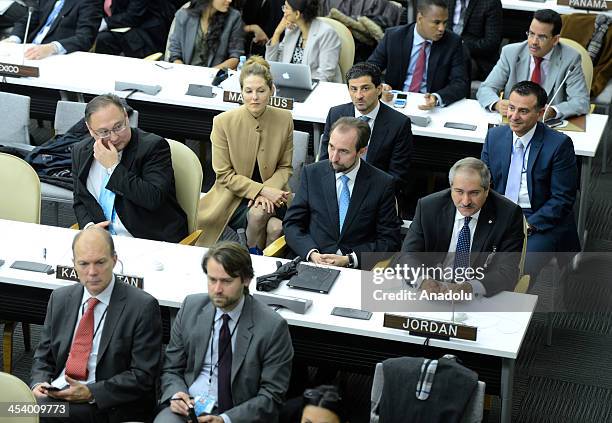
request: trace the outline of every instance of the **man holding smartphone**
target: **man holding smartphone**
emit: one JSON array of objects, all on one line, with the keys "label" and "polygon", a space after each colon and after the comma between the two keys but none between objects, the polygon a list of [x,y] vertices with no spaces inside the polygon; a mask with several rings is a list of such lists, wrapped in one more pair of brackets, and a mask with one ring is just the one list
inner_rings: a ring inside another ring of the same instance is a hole
[{"label": "man holding smartphone", "polygon": [[73,240],[73,261],[80,283],[56,289],[51,295],[39,345],[34,354],[31,379],[32,391],[40,404],[52,402],[69,402],[68,417],[41,418],[41,422],[84,422],[105,423],[109,421],[147,421],[156,402],[155,385],[158,376],[161,351],[161,317],[158,302],[150,295],[139,289],[122,283],[115,278],[113,271],[117,258],[112,238],[106,230],[94,226],[78,233]]},{"label": "man holding smartphone", "polygon": [[170,242],[178,242],[187,236],[187,218],[177,200],[170,148],[166,140],[158,136],[130,126],[126,110],[118,97],[112,94],[97,96],[89,102],[85,110],[85,120],[91,137],[76,144],[72,152],[72,171],[74,183],[74,211],[80,228],[96,225],[107,229],[113,234]]}]

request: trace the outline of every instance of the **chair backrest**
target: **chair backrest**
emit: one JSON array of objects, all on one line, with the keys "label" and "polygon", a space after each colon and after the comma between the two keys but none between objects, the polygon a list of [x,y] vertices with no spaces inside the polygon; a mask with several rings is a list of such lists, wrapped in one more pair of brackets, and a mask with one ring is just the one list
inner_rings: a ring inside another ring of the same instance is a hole
[{"label": "chair backrest", "polygon": [[29,130],[30,110],[31,97],[10,93],[0,92],[0,116],[2,116],[2,123],[0,126],[0,143],[3,142],[25,144],[30,144]]},{"label": "chair backrest", "polygon": [[578,52],[581,56],[582,68],[585,78],[588,93],[591,88],[593,77],[593,64],[591,59],[588,53],[582,45],[572,39],[560,37],[560,42],[572,48]]},{"label": "chair backrest", "polygon": [[530,279],[530,275],[524,275],[524,267],[526,255],[527,247],[527,240],[528,236],[527,231],[528,226],[525,218],[523,215],[523,230],[524,236],[523,243],[519,265],[519,274],[517,283],[514,288],[514,292],[519,293],[526,293],[529,288]]},{"label": "chair backrest", "polygon": [[345,25],[338,21],[327,17],[320,17],[323,21],[330,25],[335,30],[341,41],[341,49],[339,59],[339,64],[342,75],[343,82],[346,82],[345,76],[348,71],[353,65],[355,53],[355,43],[351,32]]},{"label": "chair backrest", "polygon": [[177,200],[182,209],[184,210],[187,216],[188,228],[189,233],[195,232],[197,225],[197,211],[202,187],[203,173],[201,164],[196,154],[188,147],[180,142],[168,139],[168,141],[171,151],[172,164],[174,172]]},{"label": "chair backrest", "polygon": [[292,160],[293,174],[289,181],[289,186],[292,192],[296,192],[299,186],[301,173],[303,167],[306,160],[309,138],[309,134],[301,131],[293,131],[293,155]]},{"label": "chair backrest", "polygon": [[[85,113],[86,103],[66,101],[58,101],[57,104],[54,122],[54,127],[56,135],[64,134],[74,125],[83,118]],[[138,111],[133,110],[132,114],[129,119],[131,127],[138,127]]]},{"label": "chair backrest", "polygon": [[31,166],[23,160],[15,156],[3,153],[0,153],[0,191],[0,218],[31,223],[40,223],[41,205],[41,189],[39,177]]},{"label": "chair backrest", "polygon": [[[0,372],[0,401],[6,404],[11,403],[19,403],[36,404],[36,398],[28,386],[18,378],[8,373]],[[39,423],[39,416],[30,416],[28,417],[14,417],[3,419],[1,421],[8,421],[12,423]]]},{"label": "chair backrest", "polygon": [[[462,423],[477,423],[482,421],[483,414],[485,390],[486,386],[485,382],[479,381],[465,408],[461,422]],[[382,396],[384,382],[383,363],[377,363],[375,369],[371,393],[370,423],[378,423],[379,421],[378,407],[380,403]]]}]

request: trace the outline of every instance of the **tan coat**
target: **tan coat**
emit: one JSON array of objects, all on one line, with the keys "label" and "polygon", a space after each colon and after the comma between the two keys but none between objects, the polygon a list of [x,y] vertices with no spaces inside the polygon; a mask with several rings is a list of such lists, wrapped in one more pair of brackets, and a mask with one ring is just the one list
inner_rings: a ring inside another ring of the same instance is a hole
[{"label": "tan coat", "polygon": [[[199,246],[211,246],[216,242],[243,198],[254,199],[259,193],[264,185],[288,191],[288,181],[292,173],[293,137],[293,120],[290,112],[269,106],[263,114],[257,119],[252,116],[244,105],[236,109],[222,113],[214,118],[211,136],[212,150],[212,165],[216,175],[216,181],[212,188],[200,202],[198,216],[198,227],[204,231],[198,242]],[[264,183],[256,183],[251,178],[257,158],[260,174]]]}]

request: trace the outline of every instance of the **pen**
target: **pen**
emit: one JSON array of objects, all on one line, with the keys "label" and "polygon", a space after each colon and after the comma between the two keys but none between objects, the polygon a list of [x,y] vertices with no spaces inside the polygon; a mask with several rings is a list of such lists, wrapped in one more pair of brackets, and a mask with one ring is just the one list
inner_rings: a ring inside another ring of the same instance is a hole
[{"label": "pen", "polygon": [[47,249],[45,248],[43,248],[43,259],[46,260],[47,256]]},{"label": "pen", "polygon": [[[178,400],[185,401],[181,398],[171,398],[170,401],[176,401]],[[189,399],[194,399],[194,397],[190,396]]]}]

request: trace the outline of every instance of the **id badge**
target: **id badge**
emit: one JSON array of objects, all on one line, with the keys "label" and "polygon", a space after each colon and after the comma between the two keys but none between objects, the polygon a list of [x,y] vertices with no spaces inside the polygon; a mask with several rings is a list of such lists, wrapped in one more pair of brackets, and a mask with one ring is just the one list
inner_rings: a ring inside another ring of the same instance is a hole
[{"label": "id badge", "polygon": [[194,405],[195,412],[197,416],[206,415],[211,414],[214,407],[216,403],[216,398],[210,395],[205,396],[196,396],[194,399],[195,404]]}]

